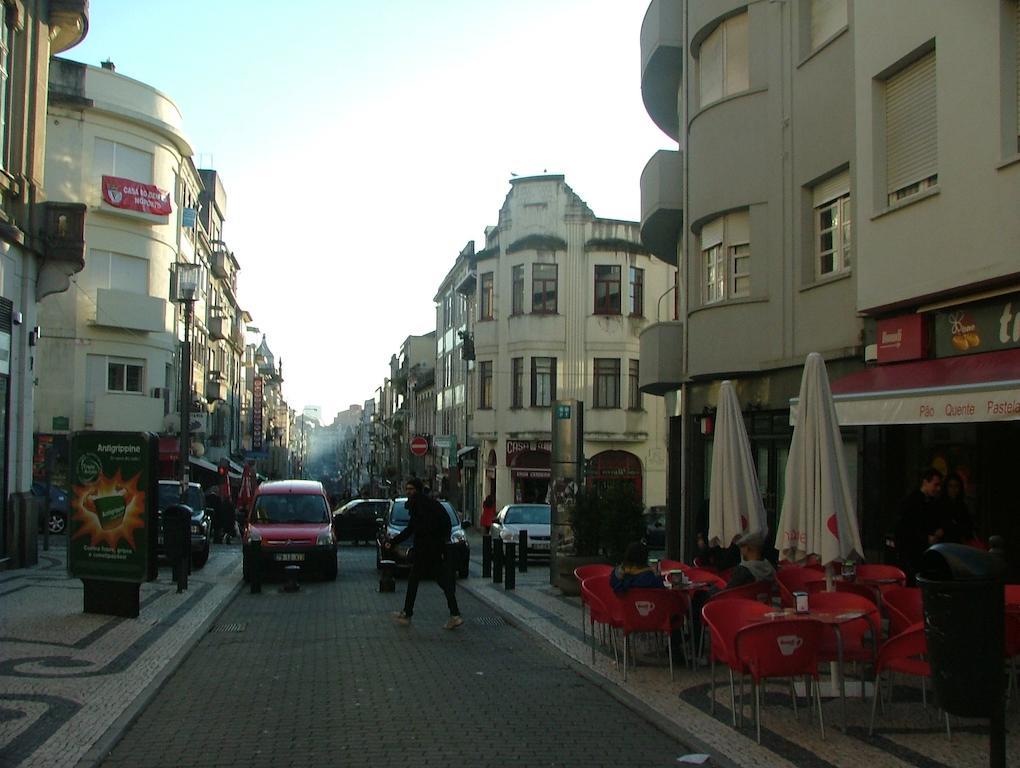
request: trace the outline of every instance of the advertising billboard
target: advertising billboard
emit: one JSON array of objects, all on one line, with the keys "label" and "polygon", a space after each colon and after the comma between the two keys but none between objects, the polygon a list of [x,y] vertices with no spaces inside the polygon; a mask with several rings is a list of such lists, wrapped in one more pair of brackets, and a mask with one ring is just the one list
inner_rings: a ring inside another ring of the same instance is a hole
[{"label": "advertising billboard", "polygon": [[69,476],[68,569],[71,577],[109,581],[141,582],[151,577],[149,562],[153,540],[152,529],[155,519],[158,449],[157,437],[145,433],[82,431],[71,436]]}]

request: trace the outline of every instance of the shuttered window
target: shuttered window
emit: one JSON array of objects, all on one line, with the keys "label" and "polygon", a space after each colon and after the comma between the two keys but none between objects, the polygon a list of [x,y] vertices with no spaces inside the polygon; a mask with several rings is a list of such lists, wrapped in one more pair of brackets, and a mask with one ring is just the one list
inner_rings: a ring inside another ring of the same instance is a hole
[{"label": "shuttered window", "polygon": [[741,13],[722,22],[703,41],[698,52],[699,104],[703,107],[726,96],[746,90],[749,86],[748,23],[747,13]]},{"label": "shuttered window", "polygon": [[841,29],[847,26],[847,5],[846,0],[811,0],[810,7],[810,25],[811,49],[815,50],[823,43],[834,35]]},{"label": "shuttered window", "polygon": [[890,202],[894,202],[933,185],[937,180],[936,59],[933,52],[909,65],[886,82],[886,130],[887,186]]}]

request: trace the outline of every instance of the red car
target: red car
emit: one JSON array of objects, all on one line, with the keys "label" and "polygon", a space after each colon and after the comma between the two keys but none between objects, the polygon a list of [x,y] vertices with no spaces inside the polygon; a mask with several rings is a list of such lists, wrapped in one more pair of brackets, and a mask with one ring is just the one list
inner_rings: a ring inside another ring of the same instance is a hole
[{"label": "red car", "polygon": [[261,575],[268,575],[290,565],[299,565],[302,574],[315,570],[327,580],[335,580],[338,572],[337,543],[333,529],[328,498],[320,482],[306,480],[288,480],[263,483],[258,487],[247,518],[247,526],[242,538],[244,580],[251,581],[257,567]]}]

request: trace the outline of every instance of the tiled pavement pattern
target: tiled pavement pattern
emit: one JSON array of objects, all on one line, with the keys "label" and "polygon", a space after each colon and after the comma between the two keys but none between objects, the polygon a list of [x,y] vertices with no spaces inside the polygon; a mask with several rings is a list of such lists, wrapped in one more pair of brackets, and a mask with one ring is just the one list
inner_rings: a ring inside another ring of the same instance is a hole
[{"label": "tiled pavement pattern", "polygon": [[[258,597],[239,590],[238,547],[216,547],[207,568],[192,574],[188,592],[178,595],[164,568],[158,582],[142,586],[142,614],[136,621],[82,614],[81,582],[66,578],[63,551],[57,543],[32,569],[0,572],[0,766],[93,766],[125,732],[107,765],[300,765],[291,745],[318,741],[332,763],[453,762],[475,765],[480,754],[498,764],[538,765],[667,764],[688,749],[713,753],[714,764],[749,766],[986,766],[988,738],[983,723],[953,719],[953,739],[948,741],[935,714],[923,715],[915,688],[904,681],[873,739],[866,734],[870,702],[849,701],[850,733],[840,733],[838,700],[825,704],[826,738],[821,740],[816,723],[794,720],[786,696],[777,688],[763,716],[763,746],[755,745],[751,725],[738,732],[731,727],[726,684],[718,685],[716,717],[708,715],[708,672],[680,670],[673,684],[664,666],[639,666],[624,684],[611,658],[599,651],[594,664],[580,633],[579,602],[548,586],[548,570],[534,565],[511,594],[481,578],[475,561],[471,578],[458,586],[467,623],[453,634],[439,629],[446,612],[440,591],[423,584],[413,627],[393,627],[386,614],[400,607],[404,582],[389,596],[374,592],[373,550],[343,548],[341,578],[335,583],[309,582],[296,594],[284,594],[272,584]],[[250,711],[270,734],[293,722],[296,740],[273,744],[238,715]],[[1020,753],[1020,705],[1007,710],[1009,765]],[[415,717],[405,739],[395,739],[392,718],[404,711]],[[189,681],[187,696],[172,696],[193,666],[207,671]],[[437,742],[423,723],[447,723],[449,735]],[[478,751],[479,742],[509,745],[498,758]],[[574,661],[535,645],[526,633],[543,638]],[[521,729],[514,723],[538,710],[540,726]],[[195,739],[208,743],[212,759],[196,759]],[[279,652],[300,633],[302,653]],[[322,692],[322,678],[343,682]],[[577,724],[565,728],[564,713],[574,713]],[[144,761],[129,750],[134,743],[144,750]],[[130,722],[141,711],[140,725],[127,733]],[[261,655],[255,664],[245,660],[254,650]],[[187,656],[180,675],[172,673]]]},{"label": "tiled pavement pattern", "polygon": [[171,670],[172,664],[197,638],[238,586],[240,553],[239,547],[218,547],[204,569],[191,573],[188,590],[178,594],[166,568],[160,569],[159,580],[142,585],[140,618],[126,619],[83,613],[82,581],[66,576],[66,553],[62,539],[51,540],[51,550],[41,552],[37,567],[0,572],[0,766],[63,768],[93,764],[95,755],[118,733],[124,718],[142,704]]},{"label": "tiled pavement pattern", "polygon": [[411,627],[397,626],[388,615],[403,604],[403,580],[396,593],[378,594],[373,549],[345,549],[337,583],[309,581],[296,593],[285,593],[279,584],[265,585],[262,595],[241,591],[103,763],[104,768],[197,765],[254,768],[258,766],[363,765],[379,768],[414,765],[527,766],[672,766],[685,748],[579,673],[575,665],[544,643],[507,624],[478,598],[460,593],[461,608],[469,621],[453,632],[441,628],[448,615],[441,591],[431,583],[422,584]]}]

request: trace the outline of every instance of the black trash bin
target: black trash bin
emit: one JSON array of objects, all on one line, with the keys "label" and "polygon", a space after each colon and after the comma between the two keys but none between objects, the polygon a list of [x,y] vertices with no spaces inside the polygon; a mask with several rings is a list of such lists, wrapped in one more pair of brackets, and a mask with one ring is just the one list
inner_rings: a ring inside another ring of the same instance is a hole
[{"label": "black trash bin", "polygon": [[967,717],[991,718],[992,759],[991,765],[1002,765],[996,759],[996,723],[1002,723],[1004,700],[1004,585],[1005,565],[998,555],[963,545],[946,543],[933,545],[922,556],[920,572],[917,580],[922,591],[925,631],[934,686],[941,707],[951,714]]}]

